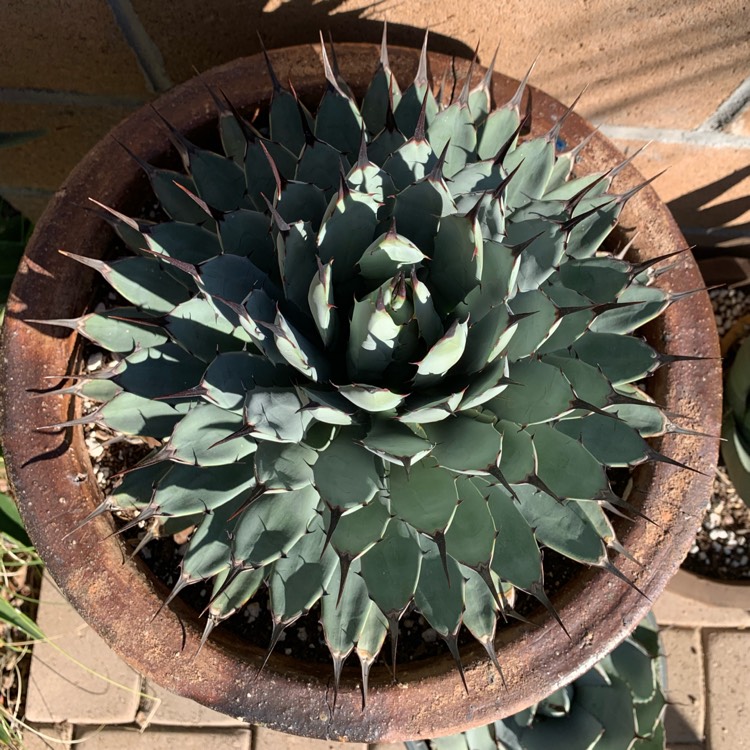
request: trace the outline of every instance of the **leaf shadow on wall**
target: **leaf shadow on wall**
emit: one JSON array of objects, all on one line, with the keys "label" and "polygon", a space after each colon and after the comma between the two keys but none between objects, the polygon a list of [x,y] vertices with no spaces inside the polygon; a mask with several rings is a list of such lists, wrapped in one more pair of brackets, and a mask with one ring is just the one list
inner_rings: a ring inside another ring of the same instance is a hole
[{"label": "leaf shadow on wall", "polygon": [[750,222],[730,224],[750,212],[750,195],[743,193],[735,197],[720,201],[724,195],[745,181],[750,175],[750,165],[732,172],[710,183],[699,187],[669,202],[668,206],[680,225],[688,241],[702,248],[719,246],[727,244],[744,246],[745,254],[750,254]]}]

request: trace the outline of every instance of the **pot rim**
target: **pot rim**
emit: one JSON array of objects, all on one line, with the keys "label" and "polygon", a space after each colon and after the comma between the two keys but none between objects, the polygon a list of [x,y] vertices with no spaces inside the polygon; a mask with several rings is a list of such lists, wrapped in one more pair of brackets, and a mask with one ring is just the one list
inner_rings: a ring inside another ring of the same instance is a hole
[{"label": "pot rim", "polygon": [[[35,432],[36,427],[70,418],[69,398],[43,396],[32,401],[29,386],[49,387],[43,376],[61,376],[75,358],[76,338],[68,331],[33,327],[23,319],[73,317],[86,309],[92,275],[54,252],[60,247],[85,255],[102,256],[113,236],[96,217],[80,210],[89,195],[124,209],[144,194],[146,178],[113,139],[123,142],[148,162],[169,153],[169,141],[147,106],[127,118],[87,154],[58,192],[38,224],[14,282],[3,333],[2,424],[9,475],[27,528],[56,582],[90,625],[133,667],[166,688],[232,716],[294,734],[362,742],[389,742],[454,733],[519,711],[581,674],[625,637],[649,609],[651,601],[601,569],[583,570],[555,596],[556,606],[571,635],[571,641],[547,613],[532,617],[538,628],[519,622],[501,630],[495,640],[506,683],[500,681],[478,644],[463,653],[469,695],[465,694],[450,656],[399,665],[399,683],[391,684],[385,669],[373,669],[367,709],[363,710],[354,670],[345,670],[334,711],[328,695],[331,671],[273,654],[260,681],[253,674],[265,654],[230,637],[212,637],[192,662],[202,629],[194,612],[177,599],[150,622],[165,594],[139,561],[128,560],[108,518],[100,517],[66,541],[61,538],[98,504],[98,493],[80,428],[56,434]],[[657,598],[689,548],[708,496],[719,440],[667,435],[656,447],[709,476],[658,463],[638,469],[630,502],[654,522],[619,523],[618,537],[643,564],[642,569],[618,555],[616,564],[651,599]],[[266,103],[269,87],[263,56],[257,55],[222,65],[173,89],[157,101],[159,111],[182,132],[189,133],[217,119],[204,83],[221,88],[242,112]],[[711,434],[719,434],[721,373],[718,360],[678,362],[658,371],[652,380],[654,398],[689,419],[690,426]],[[649,329],[649,336],[662,352],[716,358],[719,349],[708,296],[704,291],[672,306]],[[635,256],[645,260],[686,246],[676,224],[651,187],[646,187],[627,204],[619,225],[639,227]],[[270,51],[280,81],[291,75],[303,100],[323,93],[319,45],[305,45]],[[379,55],[372,44],[339,44],[336,48],[341,70],[354,91],[362,95]],[[597,132],[580,159],[581,172],[612,168],[623,156]],[[701,288],[699,273],[690,253],[683,253],[659,285],[674,291]],[[567,108],[538,89],[533,89],[532,134],[545,133]],[[402,81],[410,80],[418,66],[417,50],[389,47],[391,67]],[[594,129],[574,113],[566,121],[559,136],[573,146]],[[492,82],[495,102],[507,101],[518,82],[495,72]],[[617,187],[626,190],[644,181],[636,169],[627,164],[618,177]],[[428,58],[436,80],[451,63],[451,57],[432,53]],[[97,565],[92,565],[91,551],[96,544]],[[455,61],[462,73],[469,61]],[[114,185],[108,175],[121,176]]]},{"label": "pot rim", "polygon": [[739,609],[750,609],[750,580],[720,580],[711,578],[686,569],[680,568],[669,582],[667,589],[674,594],[697,601],[715,606]]}]

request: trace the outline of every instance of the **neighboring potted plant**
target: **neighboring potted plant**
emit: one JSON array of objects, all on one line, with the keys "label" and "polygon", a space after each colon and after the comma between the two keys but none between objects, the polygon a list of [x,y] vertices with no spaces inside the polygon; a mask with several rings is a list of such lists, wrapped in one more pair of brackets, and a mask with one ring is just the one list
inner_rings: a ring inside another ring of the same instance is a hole
[{"label": "neighboring potted plant", "polygon": [[725,378],[721,455],[710,506],[688,557],[670,583],[670,591],[713,605],[742,609],[750,609],[750,510],[746,507],[750,500],[750,491],[747,417],[745,413],[750,381],[750,342],[748,338],[750,323],[746,310],[746,293],[732,284],[741,280],[735,276],[735,271],[746,263],[746,259],[721,257],[713,263],[699,265],[708,283],[720,282],[720,289],[714,292],[714,304],[721,335],[721,353],[723,358]]},{"label": "neighboring potted plant", "polygon": [[455,735],[406,743],[406,750],[546,750],[553,747],[563,747],[567,750],[595,750],[607,747],[617,747],[629,750],[664,750],[665,738],[663,717],[666,704],[666,661],[661,651],[656,622],[651,615],[638,625],[632,635],[584,675],[524,711],[498,721]]},{"label": "neighboring potted plant", "polygon": [[[275,51],[271,109],[261,56],[233,62],[179,88],[125,121],[81,162],[40,222],[15,285],[4,336],[3,424],[10,472],[27,525],[52,574],[84,617],[134,666],[168,688],[230,714],[297,734],[361,741],[417,738],[461,730],[525,708],[585,671],[630,632],[681,561],[695,531],[687,519],[702,507],[717,443],[671,425],[661,407],[685,415],[691,427],[717,432],[719,387],[714,328],[704,293],[687,306],[669,304],[699,286],[697,271],[666,208],[609,143],[558,103],[536,90],[526,118],[522,111],[524,85],[484,70],[476,85],[469,65],[453,97],[452,60],[435,54],[428,59],[443,94],[431,93],[425,51],[384,50],[373,78],[373,46],[339,45],[338,66],[312,46]],[[274,616],[271,649],[284,628],[322,597],[322,619],[335,670],[274,653],[258,680],[265,651],[212,628],[266,581]],[[196,526],[171,595],[138,558],[125,562],[109,509],[132,511],[129,526],[166,519],[173,529]],[[385,668],[367,674],[389,631],[394,657],[399,619],[411,600],[459,661],[457,638],[463,622],[478,642],[462,648],[463,671],[447,655],[399,666],[397,685]],[[155,441],[155,450],[104,500],[94,480],[80,425],[92,422]],[[541,545],[587,565],[550,598],[544,590]],[[66,326],[119,355],[113,367],[95,378],[80,371],[81,342]],[[115,310],[89,311],[95,277],[58,248],[101,273],[127,302]],[[176,594],[192,583],[212,581],[208,625]],[[609,468],[637,465],[626,501],[610,488]],[[102,214],[137,255],[109,262],[116,238],[102,226]],[[142,219],[154,191],[165,215],[156,225]],[[517,612],[516,591],[526,592],[547,608]],[[363,671],[340,676],[344,659],[356,649]],[[214,99],[224,155],[193,144],[216,141]],[[671,254],[670,271],[652,285],[652,269]],[[631,239],[627,226],[640,231],[627,260],[614,257]],[[95,412],[82,415],[77,395],[102,402]],[[88,195],[104,207],[97,215],[81,213]],[[25,391],[59,377],[36,401]],[[176,174],[170,139],[190,174]],[[648,321],[650,345],[630,333]],[[292,73],[299,98],[280,86]],[[497,617],[507,615],[519,620],[496,631]],[[653,373],[648,396],[634,384]],[[633,518],[612,523],[603,507]],[[325,87],[318,79],[319,52],[325,64]],[[518,141],[529,121],[533,138]],[[396,80],[414,80],[401,94]]]}]

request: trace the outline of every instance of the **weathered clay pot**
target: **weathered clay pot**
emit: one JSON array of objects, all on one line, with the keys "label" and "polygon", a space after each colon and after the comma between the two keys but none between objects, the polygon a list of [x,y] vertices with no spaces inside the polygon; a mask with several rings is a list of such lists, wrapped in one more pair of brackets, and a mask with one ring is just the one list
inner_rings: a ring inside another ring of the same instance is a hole
[{"label": "weathered clay pot", "polygon": [[[106,538],[114,526],[103,517],[63,542],[63,536],[100,502],[80,428],[54,434],[35,432],[35,427],[68,419],[76,405],[61,397],[32,398],[26,389],[54,385],[45,378],[75,371],[79,365],[77,339],[66,331],[26,325],[24,319],[74,317],[85,311],[95,281],[91,273],[57,254],[58,247],[99,258],[111,248],[112,234],[102,221],[81,208],[90,196],[126,212],[139,209],[148,193],[147,180],[114,139],[108,136],[89,153],[59,191],[39,223],[13,287],[4,334],[3,433],[9,471],[28,530],[55,579],[83,616],[130,665],[165,687],[223,712],[294,734],[359,741],[392,741],[451,733],[518,711],[580,675],[628,634],[650,607],[650,600],[600,569],[584,570],[555,595],[555,604],[573,640],[543,611],[533,617],[539,627],[518,623],[501,629],[496,643],[508,686],[503,685],[479,646],[463,649],[468,695],[464,691],[450,656],[400,666],[398,684],[393,684],[385,667],[374,668],[368,707],[363,712],[356,669],[345,670],[336,708],[332,710],[331,670],[274,654],[260,680],[254,678],[263,653],[219,632],[193,661],[202,628],[195,613],[178,600],[151,621],[166,592],[138,560],[126,560],[118,537]],[[616,563],[652,601],[661,592],[689,548],[709,492],[717,451],[717,440],[667,436],[659,449],[709,476],[661,464],[638,469],[631,500],[652,521],[618,522],[620,539],[644,567],[619,558]],[[221,88],[242,111],[250,112],[267,102],[270,85],[262,57],[255,56],[220,67],[171,91],[156,103],[158,110],[181,131],[194,134],[214,122],[215,113],[204,82]],[[649,385],[656,400],[686,418],[687,425],[715,435],[719,432],[720,372],[718,360],[679,362],[660,370]],[[667,353],[717,357],[716,333],[707,295],[699,294],[672,306],[647,333],[656,346]],[[629,202],[620,226],[639,230],[633,257],[642,261],[686,246],[669,212],[648,187]],[[319,48],[304,45],[271,53],[281,81],[291,77],[302,99],[314,107],[323,91]],[[148,161],[163,162],[171,152],[164,130],[146,107],[118,126],[111,135]],[[363,95],[378,56],[375,46],[342,44],[336,48],[343,73],[357,95]],[[603,136],[597,134],[582,155],[580,172],[610,168],[623,157]],[[688,253],[658,283],[678,291],[701,287],[700,275]],[[559,102],[534,89],[532,131],[546,132],[565,109]],[[393,48],[390,62],[400,80],[409,81],[417,68],[418,52]],[[560,137],[572,146],[593,130],[575,114],[566,121]],[[518,82],[495,73],[494,96],[501,104],[511,96]],[[622,190],[642,182],[642,176],[629,165],[617,180]],[[451,59],[434,54],[429,62],[438,81]],[[469,64],[459,60],[459,73]]]},{"label": "weathered clay pot", "polygon": [[[680,568],[670,581],[668,587],[670,591],[684,597],[714,606],[750,610],[750,580],[721,580],[698,574],[685,568]],[[730,287],[746,280],[744,273],[748,265],[747,259],[742,256],[724,255],[714,263],[698,262],[705,282],[708,286],[719,285]],[[720,353],[725,362],[728,353],[747,337],[750,331],[750,314],[736,319],[731,327],[720,339]]]},{"label": "weathered clay pot", "polygon": [[684,597],[713,606],[750,610],[750,582],[738,580],[737,581],[719,580],[699,575],[688,570],[680,568],[669,583],[669,591]]}]

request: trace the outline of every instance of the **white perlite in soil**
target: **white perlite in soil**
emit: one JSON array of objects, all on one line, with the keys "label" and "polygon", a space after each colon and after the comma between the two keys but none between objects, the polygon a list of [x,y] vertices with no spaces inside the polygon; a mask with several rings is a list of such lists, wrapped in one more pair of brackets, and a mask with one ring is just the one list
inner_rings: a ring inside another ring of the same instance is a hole
[{"label": "white perlite in soil", "polygon": [[[689,571],[709,577],[724,580],[750,579],[750,509],[738,495],[724,467],[720,465],[714,480],[713,491],[709,507],[695,541],[683,565]],[[737,319],[750,313],[750,295],[740,289],[720,289],[709,292],[720,337],[726,334]]]},{"label": "white perlite in soil", "polygon": [[750,313],[750,295],[744,289],[717,289],[709,292],[714,311],[715,318],[719,336],[726,334],[737,319]]},{"label": "white perlite in soil", "polygon": [[683,565],[687,569],[695,573],[718,579],[750,579],[750,509],[737,494],[723,467],[719,467],[714,482],[714,489],[710,505],[694,543]]}]

